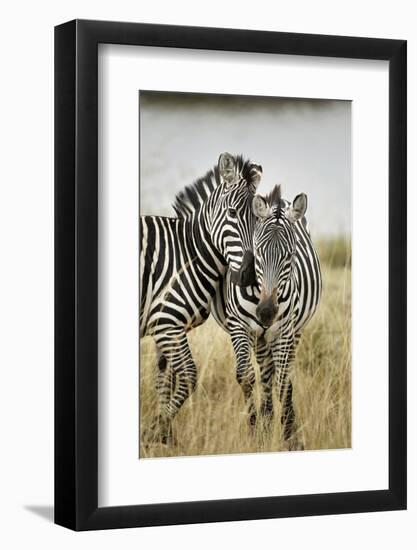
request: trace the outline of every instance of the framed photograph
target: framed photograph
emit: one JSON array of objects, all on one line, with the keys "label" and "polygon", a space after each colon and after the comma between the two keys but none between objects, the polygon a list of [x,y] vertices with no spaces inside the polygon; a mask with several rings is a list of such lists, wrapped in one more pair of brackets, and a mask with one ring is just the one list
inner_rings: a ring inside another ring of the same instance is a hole
[{"label": "framed photograph", "polygon": [[406,508],[406,41],[394,40],[76,20],[55,28],[55,523],[76,530],[83,530],[392,510]]}]

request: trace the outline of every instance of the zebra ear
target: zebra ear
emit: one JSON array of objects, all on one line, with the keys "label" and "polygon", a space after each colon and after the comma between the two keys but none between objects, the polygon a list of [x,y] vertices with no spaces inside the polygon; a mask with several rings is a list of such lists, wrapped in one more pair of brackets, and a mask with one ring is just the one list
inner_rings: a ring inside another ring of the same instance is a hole
[{"label": "zebra ear", "polygon": [[287,219],[293,223],[297,222],[297,221],[303,217],[307,209],[307,194],[302,193],[297,195],[294,200],[292,205],[286,210],[285,215]]},{"label": "zebra ear", "polygon": [[237,176],[237,164],[234,156],[229,153],[225,152],[220,155],[218,163],[218,167],[220,176],[220,179],[222,183],[224,182],[227,186],[233,183]]},{"label": "zebra ear", "polygon": [[272,214],[272,210],[265,199],[265,198],[259,195],[255,195],[252,202],[252,209],[255,216],[259,218],[264,218]]}]

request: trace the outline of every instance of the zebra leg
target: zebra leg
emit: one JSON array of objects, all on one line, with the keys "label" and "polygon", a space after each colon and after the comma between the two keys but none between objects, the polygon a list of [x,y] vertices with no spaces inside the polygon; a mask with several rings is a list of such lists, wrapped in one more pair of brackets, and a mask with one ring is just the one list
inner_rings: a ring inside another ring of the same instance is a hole
[{"label": "zebra leg", "polygon": [[272,354],[271,349],[263,337],[262,337],[257,340],[255,352],[257,361],[260,368],[260,374],[262,389],[262,396],[260,412],[266,423],[269,428],[273,414],[273,404],[272,395],[275,367]]},{"label": "zebra leg", "polygon": [[[175,374],[170,366],[168,361],[164,355],[158,350],[158,366],[155,383],[156,390],[159,398],[159,407],[161,411],[167,406],[175,390],[176,379]],[[148,433],[150,434],[151,439],[154,439],[156,434],[158,440],[164,444],[174,444],[175,442],[173,436],[171,423],[169,422],[160,415],[152,424]]]},{"label": "zebra leg", "polygon": [[293,391],[292,383],[285,369],[284,369],[278,374],[279,396],[282,408],[281,417],[281,421],[284,431],[284,438],[287,442],[291,439],[296,429],[296,420],[292,397]]},{"label": "zebra leg", "polygon": [[175,416],[183,404],[195,389],[197,380],[197,370],[190,351],[186,334],[182,329],[171,329],[154,337],[161,355],[158,363],[159,371],[157,378],[157,387],[160,398],[160,408],[159,423],[161,434],[161,440],[172,440],[172,422]]},{"label": "zebra leg", "polygon": [[251,347],[251,343],[247,334],[243,331],[236,331],[231,334],[231,338],[237,364],[236,365],[236,378],[243,392],[248,413],[250,426],[255,426],[256,422],[256,410],[253,395],[253,391],[255,383],[255,372],[251,362],[250,351]]},{"label": "zebra leg", "polygon": [[295,340],[293,336],[288,337],[281,337],[273,345],[273,356],[276,367],[275,379],[278,396],[280,400],[282,409],[281,412],[281,421],[283,428],[284,439],[289,443],[289,450],[300,450],[303,448],[302,443],[298,440],[296,432],[297,430],[296,418],[293,401],[293,388],[290,376],[290,371],[295,355]]},{"label": "zebra leg", "polygon": [[175,390],[176,380],[175,374],[169,364],[165,356],[161,353],[159,353],[158,364],[158,369],[156,379],[156,389],[158,393],[161,406],[164,406],[168,404],[171,397]]}]

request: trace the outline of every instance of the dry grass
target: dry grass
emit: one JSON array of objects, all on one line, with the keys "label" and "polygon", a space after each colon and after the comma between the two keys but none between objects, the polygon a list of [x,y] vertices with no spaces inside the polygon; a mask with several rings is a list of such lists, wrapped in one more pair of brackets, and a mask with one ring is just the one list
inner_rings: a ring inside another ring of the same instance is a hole
[{"label": "dry grass", "polygon": [[[302,441],[305,449],[324,449],[347,448],[351,446],[351,293],[350,242],[342,240],[318,243],[318,249],[322,261],[323,283],[322,301],[316,314],[304,331],[297,353],[293,373],[295,407]],[[235,378],[235,359],[229,337],[211,317],[205,324],[189,333],[189,341],[199,373],[198,389],[185,404],[174,421],[174,433],[177,443],[169,447],[159,444],[145,445],[141,440],[140,457],[208,455],[288,450],[282,436],[280,423],[276,414],[271,434],[259,428],[255,433],[248,426],[243,397]],[[141,434],[150,426],[158,410],[157,394],[154,388],[154,378],[157,369],[154,344],[151,338],[144,338],[141,343],[140,390],[140,408]]]}]

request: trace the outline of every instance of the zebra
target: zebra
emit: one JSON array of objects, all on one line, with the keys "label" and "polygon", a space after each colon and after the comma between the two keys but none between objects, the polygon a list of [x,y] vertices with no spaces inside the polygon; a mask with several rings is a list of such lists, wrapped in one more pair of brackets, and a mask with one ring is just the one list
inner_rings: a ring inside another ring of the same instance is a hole
[{"label": "zebra", "polygon": [[280,186],[276,186],[267,197],[255,196],[253,200],[253,211],[257,219],[254,231],[253,244],[257,284],[246,287],[239,287],[231,283],[230,273],[225,275],[212,303],[212,314],[220,325],[230,334],[236,359],[236,376],[244,395],[247,406],[250,426],[256,426],[257,416],[253,392],[255,381],[255,371],[251,362],[251,349],[253,349],[259,366],[262,391],[260,414],[266,422],[266,426],[270,427],[273,414],[273,389],[281,402],[281,421],[283,425],[283,434],[291,449],[302,449],[302,443],[298,441],[296,421],[292,396],[293,392],[290,371],[302,330],[315,313],[320,301],[322,289],[321,271],[318,257],[312,242],[304,215],[307,208],[307,196],[303,193],[296,196],[292,204],[282,199]]},{"label": "zebra", "polygon": [[218,165],[203,177],[176,195],[174,206],[177,217],[144,216],[140,218],[140,337],[151,335],[156,343],[158,354],[158,370],[156,386],[159,395],[160,413],[151,431],[166,444],[172,439],[172,421],[185,401],[195,389],[197,378],[197,370],[191,354],[186,335],[189,330],[203,323],[209,315],[212,300],[221,279],[228,267],[233,284],[252,284],[254,280],[254,266],[252,248],[252,237],[255,220],[251,205],[261,178],[262,166],[224,152],[219,158]]}]

